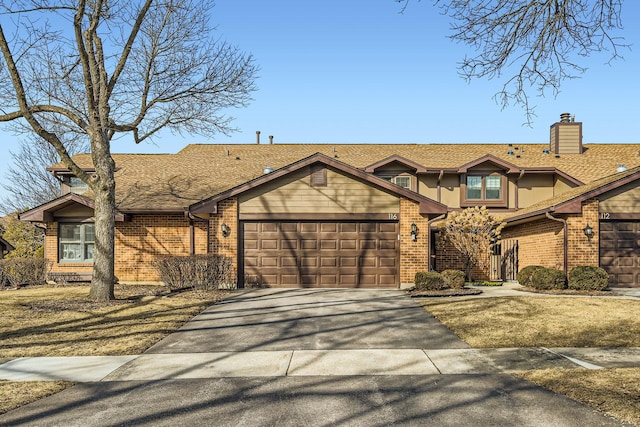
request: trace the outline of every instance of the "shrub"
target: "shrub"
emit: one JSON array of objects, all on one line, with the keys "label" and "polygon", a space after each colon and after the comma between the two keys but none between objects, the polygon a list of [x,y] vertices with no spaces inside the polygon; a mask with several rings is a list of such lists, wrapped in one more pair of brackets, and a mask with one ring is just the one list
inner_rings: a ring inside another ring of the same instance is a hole
[{"label": "shrub", "polygon": [[455,288],[463,288],[465,283],[466,276],[465,272],[458,270],[445,270],[441,272],[442,278],[446,287]]},{"label": "shrub", "polygon": [[233,270],[231,258],[223,256],[210,254],[206,255],[180,256],[167,256],[154,259],[154,266],[158,272],[164,284],[172,290],[191,288],[201,290],[211,290],[223,287],[228,287],[233,280]]},{"label": "shrub", "polygon": [[8,259],[0,260],[0,284],[4,285],[8,284],[14,287],[22,285],[38,285],[46,283],[46,278],[52,264],[43,258],[12,258]]},{"label": "shrub", "polygon": [[593,266],[577,266],[570,271],[568,285],[568,289],[583,290],[590,290],[601,291],[607,288],[609,283],[609,277],[607,272],[601,268]]},{"label": "shrub", "polygon": [[538,268],[533,273],[530,280],[531,282],[531,286],[537,289],[542,290],[565,289],[566,287],[567,280],[564,272],[553,268]]},{"label": "shrub", "polygon": [[535,265],[531,265],[523,268],[517,274],[517,280],[521,286],[532,287],[531,278],[534,272],[539,269],[543,268],[545,267]]},{"label": "shrub", "polygon": [[414,282],[417,290],[437,290],[446,289],[447,287],[444,283],[443,277],[440,273],[434,272],[419,272],[415,274]]}]

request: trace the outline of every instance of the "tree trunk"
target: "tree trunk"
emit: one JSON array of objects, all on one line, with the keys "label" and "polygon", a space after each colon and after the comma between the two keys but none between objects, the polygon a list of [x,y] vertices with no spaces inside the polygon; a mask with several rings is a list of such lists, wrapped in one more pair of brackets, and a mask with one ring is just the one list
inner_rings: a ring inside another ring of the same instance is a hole
[{"label": "tree trunk", "polygon": [[94,164],[96,169],[93,188],[95,195],[94,215],[95,219],[95,241],[93,274],[89,296],[92,300],[101,301],[115,300],[114,292],[115,276],[115,216],[116,212],[115,195],[115,180],[114,176],[115,166],[114,162],[110,155],[107,143],[100,144],[99,148],[93,144]]}]

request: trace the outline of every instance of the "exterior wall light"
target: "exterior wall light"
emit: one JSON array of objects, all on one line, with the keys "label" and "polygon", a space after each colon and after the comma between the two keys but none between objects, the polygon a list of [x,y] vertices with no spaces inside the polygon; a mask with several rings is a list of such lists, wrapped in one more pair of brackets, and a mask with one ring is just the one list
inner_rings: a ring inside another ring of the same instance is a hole
[{"label": "exterior wall light", "polygon": [[224,237],[228,237],[230,234],[231,229],[230,228],[226,223],[222,223],[221,228],[222,233]]},{"label": "exterior wall light", "polygon": [[583,230],[584,233],[587,238],[590,239],[593,237],[593,228],[587,223]]},{"label": "exterior wall light", "polygon": [[418,228],[416,224],[412,222],[411,227],[411,239],[412,241],[416,241],[417,239],[417,234]]}]

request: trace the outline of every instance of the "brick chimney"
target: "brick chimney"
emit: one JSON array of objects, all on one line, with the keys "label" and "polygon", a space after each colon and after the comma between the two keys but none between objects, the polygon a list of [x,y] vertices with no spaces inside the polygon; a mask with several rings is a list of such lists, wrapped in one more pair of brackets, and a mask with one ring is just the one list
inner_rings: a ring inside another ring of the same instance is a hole
[{"label": "brick chimney", "polygon": [[569,113],[562,113],[560,116],[560,121],[550,126],[550,152],[556,154],[581,154],[583,150],[582,143],[582,122],[575,122],[575,116],[572,117]]}]

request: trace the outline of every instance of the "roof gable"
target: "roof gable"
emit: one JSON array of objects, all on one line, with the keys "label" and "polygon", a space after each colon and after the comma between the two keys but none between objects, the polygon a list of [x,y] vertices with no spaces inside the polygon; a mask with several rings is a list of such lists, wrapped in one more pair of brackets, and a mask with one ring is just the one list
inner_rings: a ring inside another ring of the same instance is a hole
[{"label": "roof gable", "polygon": [[494,165],[508,173],[518,173],[521,169],[517,166],[507,161],[498,158],[490,154],[486,154],[486,155],[463,165],[458,168],[458,172],[462,173],[466,173],[470,169],[485,163],[489,163]]},{"label": "roof gable", "polygon": [[[20,220],[35,222],[51,222],[55,220],[55,212],[69,207],[78,204],[91,209],[94,210],[94,201],[90,199],[74,193],[69,193],[58,198],[26,211],[19,215]],[[117,221],[125,221],[125,215],[119,212],[116,212],[115,219]]]},{"label": "roof gable", "polygon": [[365,172],[374,173],[378,169],[384,166],[394,163],[398,163],[405,166],[409,169],[415,170],[415,173],[422,173],[426,172],[426,168],[418,163],[401,156],[395,154],[384,159],[374,163],[364,168]]},{"label": "roof gable", "polygon": [[320,163],[338,170],[351,177],[365,182],[385,191],[417,202],[420,206],[420,213],[439,215],[447,212],[447,207],[443,204],[389,182],[320,153],[315,154],[257,178],[189,206],[188,211],[195,216],[217,213],[217,204],[221,201],[258,187],[295,172],[310,165]]}]

